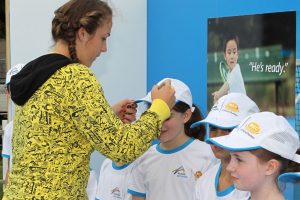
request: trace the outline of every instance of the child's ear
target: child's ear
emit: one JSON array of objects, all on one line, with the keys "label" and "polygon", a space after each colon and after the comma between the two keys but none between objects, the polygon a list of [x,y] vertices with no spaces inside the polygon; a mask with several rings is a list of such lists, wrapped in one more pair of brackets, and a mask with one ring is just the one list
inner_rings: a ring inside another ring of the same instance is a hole
[{"label": "child's ear", "polygon": [[184,123],[185,123],[190,120],[191,116],[192,116],[192,112],[191,109],[188,109],[184,114]]},{"label": "child's ear", "polygon": [[272,159],[267,162],[265,175],[271,175],[276,173],[279,172],[281,165],[281,164],[278,160],[274,159]]}]

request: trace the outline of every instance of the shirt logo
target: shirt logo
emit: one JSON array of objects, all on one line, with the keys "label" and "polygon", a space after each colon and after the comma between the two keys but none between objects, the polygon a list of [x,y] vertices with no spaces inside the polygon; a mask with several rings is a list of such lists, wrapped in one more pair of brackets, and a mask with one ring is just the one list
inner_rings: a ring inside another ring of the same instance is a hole
[{"label": "shirt logo", "polygon": [[195,177],[195,179],[197,179],[201,177],[202,176],[202,172],[200,171],[196,171],[194,175]]},{"label": "shirt logo", "polygon": [[228,111],[235,113],[239,112],[239,110],[238,105],[234,102],[230,102],[226,104],[225,107]]},{"label": "shirt logo", "polygon": [[246,125],[245,126],[245,130],[246,130],[252,134],[257,135],[255,134],[259,134],[260,130],[260,127],[258,123],[254,122],[251,122]]},{"label": "shirt logo", "polygon": [[185,170],[183,166],[180,166],[180,167],[172,171],[172,173],[178,177],[183,178],[187,178],[187,176]]},{"label": "shirt logo", "polygon": [[114,198],[121,199],[121,193],[119,188],[117,187],[115,188],[111,191],[111,194]]}]

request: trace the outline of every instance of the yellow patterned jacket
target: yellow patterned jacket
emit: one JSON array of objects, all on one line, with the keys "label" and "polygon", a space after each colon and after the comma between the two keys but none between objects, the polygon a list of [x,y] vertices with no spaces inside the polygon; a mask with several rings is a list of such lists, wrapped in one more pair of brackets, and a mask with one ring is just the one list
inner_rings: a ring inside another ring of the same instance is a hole
[{"label": "yellow patterned jacket", "polygon": [[[121,163],[130,163],[148,149],[152,140],[158,136],[162,120],[168,117],[170,112],[165,103],[160,100],[154,101],[150,109],[141,118],[138,122],[129,125],[122,123],[112,110],[104,96],[102,89],[91,70],[84,65],[71,63],[56,70],[28,99],[23,105],[17,106],[14,122],[13,139],[13,163],[9,183],[5,191],[4,199],[87,199],[86,189],[89,173],[89,164],[91,152],[95,149],[115,161]],[[25,75],[29,71],[30,67],[25,66]],[[28,82],[34,84],[34,79]]]}]

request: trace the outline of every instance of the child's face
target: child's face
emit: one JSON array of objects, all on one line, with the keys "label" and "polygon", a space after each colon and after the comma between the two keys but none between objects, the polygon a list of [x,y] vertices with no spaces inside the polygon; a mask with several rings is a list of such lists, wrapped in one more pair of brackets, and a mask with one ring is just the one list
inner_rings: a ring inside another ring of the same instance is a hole
[{"label": "child's face", "polygon": [[241,152],[230,152],[231,158],[230,162],[226,169],[231,173],[232,179],[234,182],[235,187],[240,190],[251,191],[253,191],[260,188],[260,186],[264,183],[266,175],[265,174],[267,166],[267,163],[263,163],[259,161],[257,157],[248,151],[243,151]]},{"label": "child's face", "polygon": [[[221,159],[229,159],[230,157],[229,151],[225,150],[224,149],[217,146],[210,144],[211,148],[216,158]],[[226,135],[227,135],[232,131],[228,130],[221,129],[211,126],[209,127],[210,131],[210,138],[218,137]]]},{"label": "child's face", "polygon": [[224,58],[228,66],[230,71],[233,69],[237,62],[238,58],[238,53],[237,44],[235,40],[229,40],[226,45],[226,51],[224,53]]},{"label": "child's face", "polygon": [[177,112],[173,110],[171,110],[171,116],[163,123],[160,135],[158,139],[159,139],[161,143],[164,143],[169,142],[175,140],[178,135],[181,134],[185,134],[184,129],[184,125],[189,119],[191,115],[191,113],[190,109],[184,113]]}]

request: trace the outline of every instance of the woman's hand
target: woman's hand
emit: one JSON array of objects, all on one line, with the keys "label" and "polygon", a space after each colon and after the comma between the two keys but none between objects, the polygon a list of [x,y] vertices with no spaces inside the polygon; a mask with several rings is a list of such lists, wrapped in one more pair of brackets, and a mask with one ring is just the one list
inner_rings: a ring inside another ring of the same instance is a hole
[{"label": "woman's hand", "polygon": [[136,119],[137,106],[134,102],[134,100],[125,99],[115,104],[112,108],[116,115],[125,123],[131,123],[135,121]]},{"label": "woman's hand", "polygon": [[175,104],[175,99],[176,101],[175,95],[175,91],[171,85],[171,80],[167,79],[164,83],[160,85],[156,85],[152,87],[151,93],[152,101],[155,99],[161,99],[166,102],[170,109],[171,110]]}]

